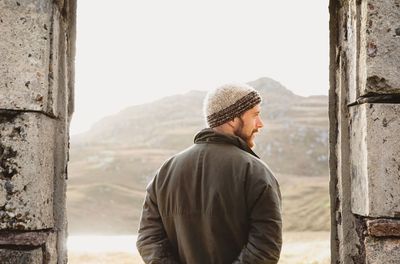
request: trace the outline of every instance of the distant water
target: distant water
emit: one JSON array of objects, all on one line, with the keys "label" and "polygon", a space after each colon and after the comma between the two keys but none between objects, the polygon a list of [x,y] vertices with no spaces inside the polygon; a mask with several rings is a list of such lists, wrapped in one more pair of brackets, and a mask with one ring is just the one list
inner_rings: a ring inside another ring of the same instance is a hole
[{"label": "distant water", "polygon": [[122,252],[137,254],[136,246],[137,235],[128,235],[112,236],[90,235],[69,235],[67,243],[68,247],[68,251],[76,253],[89,253]]}]

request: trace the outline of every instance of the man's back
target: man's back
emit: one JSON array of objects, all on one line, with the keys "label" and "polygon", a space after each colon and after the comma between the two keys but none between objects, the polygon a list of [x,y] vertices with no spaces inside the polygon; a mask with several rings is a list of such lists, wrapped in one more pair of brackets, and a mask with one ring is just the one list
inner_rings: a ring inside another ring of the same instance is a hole
[{"label": "man's back", "polygon": [[[269,170],[239,138],[216,133],[210,129],[205,129],[197,135],[193,146],[171,158],[162,166],[153,181],[149,186],[146,201],[148,209],[143,212],[138,242],[138,248],[145,260],[147,254],[149,257],[147,264],[156,259],[154,254],[158,254],[157,258],[174,260],[179,263],[201,264],[199,263],[228,263],[249,261],[249,263],[276,263],[279,256],[281,240],[280,197],[279,186]],[[162,225],[157,227],[157,222]]]}]

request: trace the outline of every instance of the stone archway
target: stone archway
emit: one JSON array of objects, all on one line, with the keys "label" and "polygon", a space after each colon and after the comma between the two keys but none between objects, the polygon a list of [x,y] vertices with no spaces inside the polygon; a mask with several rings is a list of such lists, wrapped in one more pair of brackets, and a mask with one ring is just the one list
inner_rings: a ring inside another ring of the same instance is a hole
[{"label": "stone archway", "polygon": [[[2,0],[0,4],[0,77],[0,263],[16,263],[23,257],[27,263],[67,263],[65,242],[66,234],[65,199],[67,171],[69,122],[73,109],[75,22],[76,0]],[[331,175],[332,263],[400,263],[400,164],[400,144],[397,136],[400,130],[400,79],[398,75],[400,65],[400,0],[330,0],[330,58],[330,163]]]}]

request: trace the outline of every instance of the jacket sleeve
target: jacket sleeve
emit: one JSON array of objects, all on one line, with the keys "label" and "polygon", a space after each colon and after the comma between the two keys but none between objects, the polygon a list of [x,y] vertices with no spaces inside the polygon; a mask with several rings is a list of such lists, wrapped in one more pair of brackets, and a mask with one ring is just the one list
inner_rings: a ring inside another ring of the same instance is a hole
[{"label": "jacket sleeve", "polygon": [[249,234],[247,243],[244,247],[235,261],[234,264],[276,264],[279,260],[282,243],[282,229],[281,206],[281,196],[278,183],[276,181],[271,184],[257,182],[252,185],[248,191],[247,198],[247,203],[249,207]]},{"label": "jacket sleeve", "polygon": [[147,193],[145,199],[142,211],[136,246],[143,260],[147,264],[179,264],[179,263],[174,256],[171,246],[166,234],[154,195],[153,189],[153,183],[151,183],[147,189]]}]

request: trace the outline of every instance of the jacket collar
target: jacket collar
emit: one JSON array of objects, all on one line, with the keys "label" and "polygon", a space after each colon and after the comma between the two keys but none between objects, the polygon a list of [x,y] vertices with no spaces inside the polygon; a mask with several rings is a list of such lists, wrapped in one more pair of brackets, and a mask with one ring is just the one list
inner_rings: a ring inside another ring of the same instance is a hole
[{"label": "jacket collar", "polygon": [[232,144],[245,151],[258,158],[259,158],[251,149],[244,140],[237,136],[233,135],[225,134],[217,132],[210,128],[206,128],[197,133],[194,139],[194,143],[196,144],[209,143],[223,143]]}]

